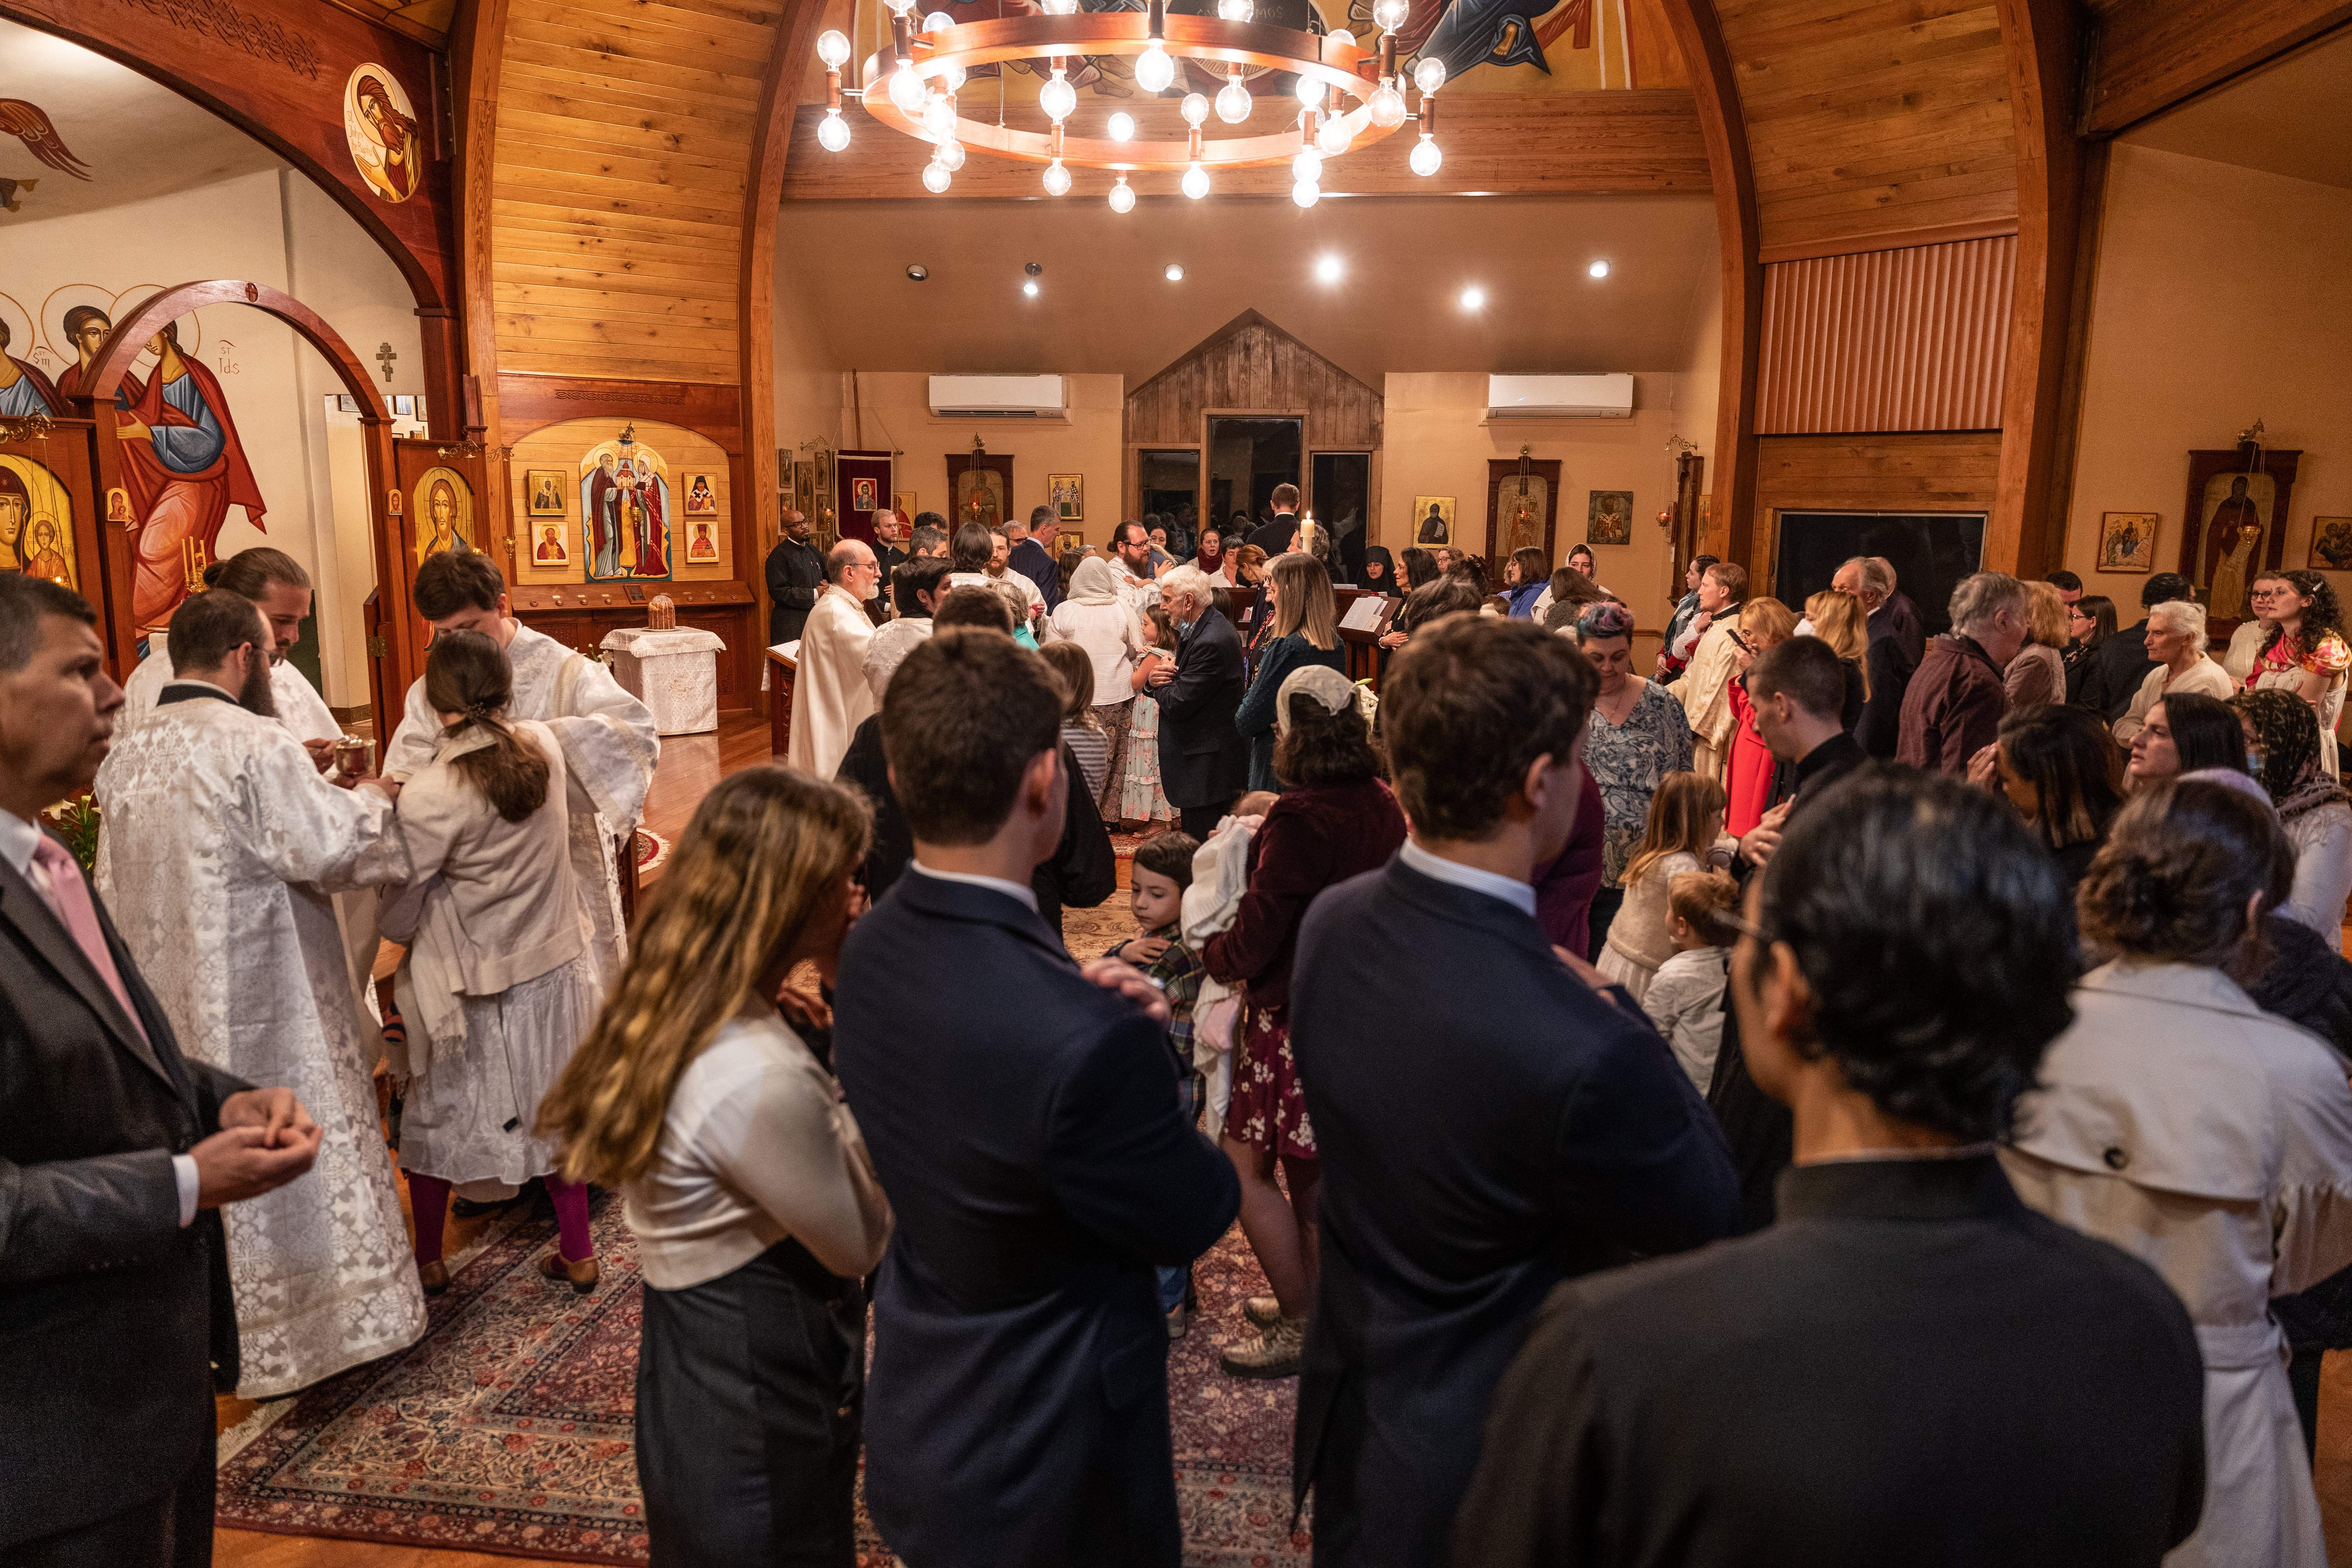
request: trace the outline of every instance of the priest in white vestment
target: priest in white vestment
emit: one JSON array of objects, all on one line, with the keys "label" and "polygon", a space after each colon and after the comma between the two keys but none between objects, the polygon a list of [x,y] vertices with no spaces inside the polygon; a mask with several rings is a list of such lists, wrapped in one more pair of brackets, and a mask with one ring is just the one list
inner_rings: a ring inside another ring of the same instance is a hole
[{"label": "priest in white vestment", "polygon": [[859,724],[875,711],[876,701],[864,672],[864,657],[876,630],[863,605],[877,593],[880,573],[871,549],[861,541],[845,539],[826,555],[827,580],[803,628],[797,658],[787,752],[790,764],[825,779],[833,779]]},{"label": "priest in white vestment", "polygon": [[1733,640],[1741,625],[1738,606],[1718,614],[1695,647],[1685,673],[1668,690],[1682,702],[1694,739],[1694,771],[1703,777],[1720,783],[1724,778],[1735,725],[1727,688],[1736,672],[1739,645]]},{"label": "priest in white vestment", "polygon": [[[617,983],[626,949],[618,896],[619,843],[633,842],[661,749],[655,721],[647,706],[622,688],[607,667],[511,618],[503,576],[487,554],[451,551],[429,556],[415,575],[414,603],[436,632],[475,629],[489,636],[505,648],[514,673],[510,719],[546,722],[562,745],[566,764],[572,865],[593,925],[601,983],[608,992]],[[383,773],[401,783],[431,764],[443,726],[426,700],[421,675],[407,691],[404,716],[385,752]]]},{"label": "priest in white vestment", "polygon": [[243,1356],[240,1394],[256,1400],[287,1394],[415,1342],[426,1323],[371,1079],[380,1043],[363,1029],[330,893],[406,881],[410,868],[389,793],[370,785],[341,789],[324,779],[300,744],[269,715],[268,630],[250,601],[217,588],[184,602],[171,623],[175,675],[145,723],[114,745],[93,786],[107,828],[99,848],[96,878],[122,936],[190,1056],[251,1081],[289,1085],[324,1131],[310,1177],[223,1211]]},{"label": "priest in white vestment", "polygon": [[[322,773],[331,761],[332,744],[343,730],[318,690],[287,656],[299,639],[301,622],[310,614],[313,588],[306,570],[284,552],[258,545],[214,564],[206,570],[206,587],[226,588],[255,603],[269,625],[272,639],[270,679],[278,721],[305,746]],[[148,654],[125,683],[126,701],[115,725],[117,740],[131,734],[152,713],[163,688],[173,679],[165,632],[151,633]]]}]

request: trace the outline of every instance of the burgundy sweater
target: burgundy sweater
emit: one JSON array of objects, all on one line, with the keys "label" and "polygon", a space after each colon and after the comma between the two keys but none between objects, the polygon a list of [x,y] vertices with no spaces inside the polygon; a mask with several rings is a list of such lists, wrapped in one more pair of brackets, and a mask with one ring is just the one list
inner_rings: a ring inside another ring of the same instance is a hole
[{"label": "burgundy sweater", "polygon": [[1384,783],[1371,781],[1324,789],[1291,789],[1269,810],[1253,843],[1250,881],[1232,926],[1210,939],[1201,956],[1209,973],[1222,983],[1248,984],[1253,1002],[1266,1006],[1285,1005],[1298,930],[1309,904],[1325,888],[1382,866],[1402,845],[1407,832],[1404,816]]}]

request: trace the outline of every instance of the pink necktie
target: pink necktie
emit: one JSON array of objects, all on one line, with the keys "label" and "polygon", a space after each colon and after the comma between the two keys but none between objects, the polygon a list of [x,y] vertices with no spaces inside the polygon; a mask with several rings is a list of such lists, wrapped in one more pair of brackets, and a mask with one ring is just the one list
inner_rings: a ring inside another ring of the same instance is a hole
[{"label": "pink necktie", "polygon": [[32,857],[48,879],[53,906],[70,935],[114,995],[142,1040],[147,1037],[137,1010],[133,1005],[100,929],[89,889],[78,864],[60,842],[43,835]]}]

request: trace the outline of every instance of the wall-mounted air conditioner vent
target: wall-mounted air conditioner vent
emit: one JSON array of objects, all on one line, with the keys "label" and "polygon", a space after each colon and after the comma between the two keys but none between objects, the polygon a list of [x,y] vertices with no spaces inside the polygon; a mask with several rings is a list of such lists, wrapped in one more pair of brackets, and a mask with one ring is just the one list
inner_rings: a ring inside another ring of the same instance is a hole
[{"label": "wall-mounted air conditioner vent", "polygon": [[1629,418],[1633,411],[1634,377],[1630,374],[1497,374],[1489,376],[1488,416],[1490,419],[1542,417]]},{"label": "wall-mounted air conditioner vent", "polygon": [[934,416],[948,417],[1018,418],[1066,418],[1064,378],[1058,375],[940,375],[929,377],[929,405]]}]

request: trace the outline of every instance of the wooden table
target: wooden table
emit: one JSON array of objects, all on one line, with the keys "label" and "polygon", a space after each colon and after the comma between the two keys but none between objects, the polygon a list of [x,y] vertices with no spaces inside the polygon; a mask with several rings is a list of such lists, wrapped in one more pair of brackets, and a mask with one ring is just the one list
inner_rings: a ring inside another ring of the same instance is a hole
[{"label": "wooden table", "polygon": [[771,647],[764,651],[770,673],[771,722],[772,755],[780,761],[787,756],[797,661],[776,647]]}]

